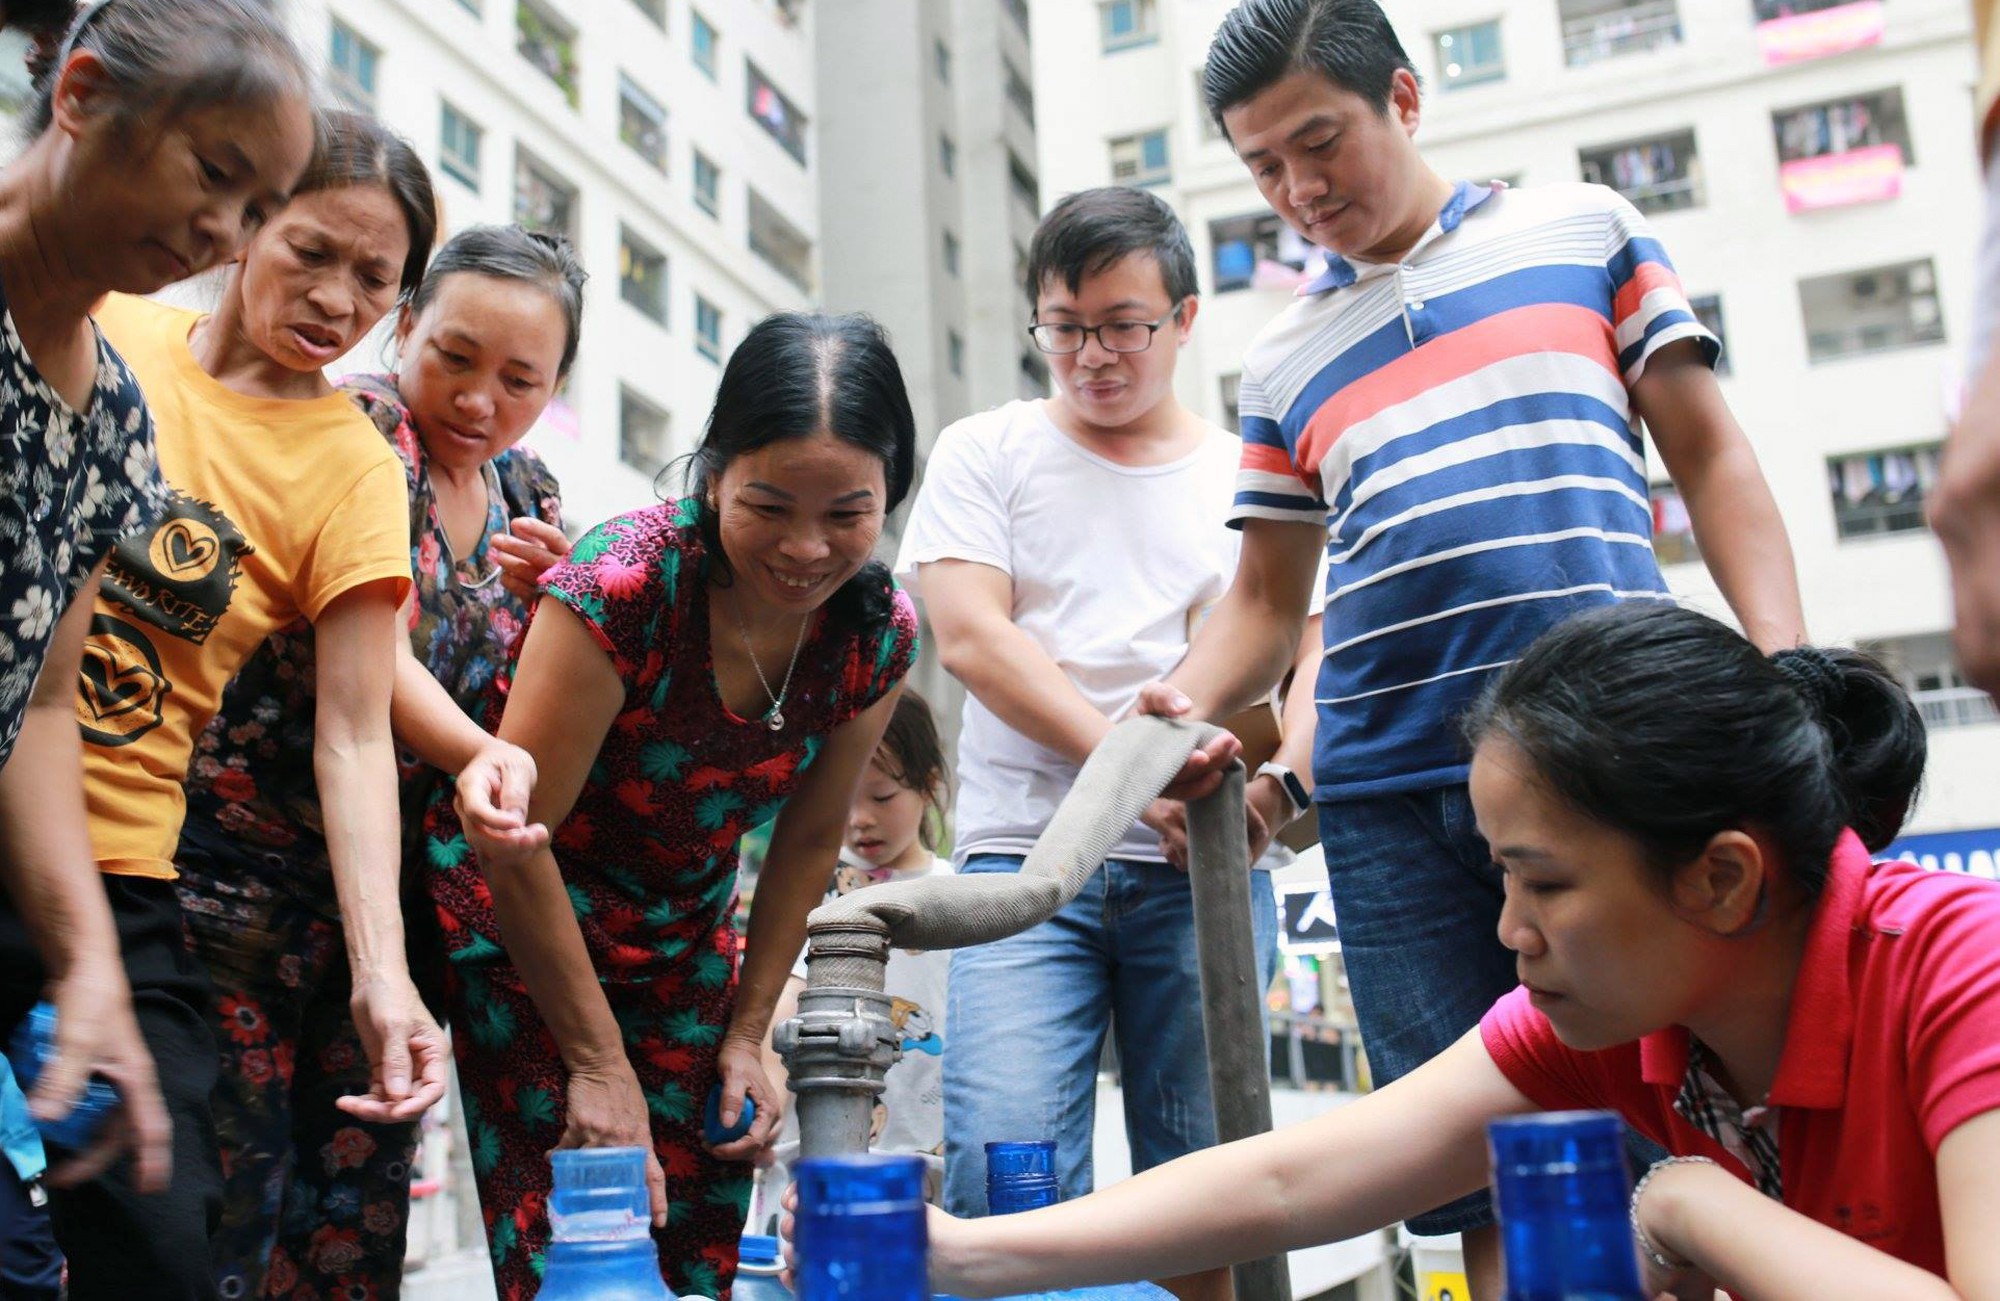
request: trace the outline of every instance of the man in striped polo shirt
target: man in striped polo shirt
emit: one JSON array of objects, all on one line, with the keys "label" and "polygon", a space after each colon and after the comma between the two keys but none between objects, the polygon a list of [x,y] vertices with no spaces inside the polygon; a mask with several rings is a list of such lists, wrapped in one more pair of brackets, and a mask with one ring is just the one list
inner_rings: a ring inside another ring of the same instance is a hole
[{"label": "man in striped polo shirt", "polygon": [[[1314,772],[1324,846],[1346,966],[1376,1080],[1402,1076],[1468,1032],[1515,980],[1514,957],[1497,939],[1503,880],[1474,824],[1456,719],[1491,674],[1564,616],[1608,601],[1670,598],[1653,555],[1641,417],[1686,502],[1703,556],[1748,635],[1768,650],[1802,640],[1803,625],[1789,542],[1749,444],[1724,405],[1711,369],[1720,345],[1695,318],[1666,255],[1637,211],[1610,189],[1573,183],[1526,190],[1446,181],[1425,164],[1414,143],[1421,101],[1413,67],[1375,0],[1243,0],[1217,31],[1203,76],[1206,103],[1276,213],[1327,254],[1325,268],[1249,348],[1241,390],[1243,458],[1232,520],[1245,531],[1241,562],[1230,591],[1170,679],[1147,690],[1151,709],[1222,718],[1276,680],[1304,615],[1318,551],[1327,548],[1328,577]],[[1417,1233],[1464,1232],[1474,1296],[1498,1297],[1497,1244],[1486,1199],[1478,1196],[1412,1221]],[[1190,764],[1188,776],[1212,767],[1227,745]]]}]

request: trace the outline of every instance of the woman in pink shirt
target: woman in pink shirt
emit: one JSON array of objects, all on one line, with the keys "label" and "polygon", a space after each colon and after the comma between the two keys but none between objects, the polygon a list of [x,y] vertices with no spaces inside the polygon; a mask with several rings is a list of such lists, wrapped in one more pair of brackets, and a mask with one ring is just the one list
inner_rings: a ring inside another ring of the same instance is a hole
[{"label": "woman in pink shirt", "polygon": [[1352,1105],[1283,1132],[1198,1153],[1056,1210],[974,1221],[932,1218],[934,1283],[966,1297],[1178,1274],[1368,1232],[1486,1184],[1485,1124],[1496,1117],[1541,1109],[1610,1108],[1675,1155],[1643,1182],[1633,1210],[1653,1288],[1707,1299],[1715,1286],[1757,1301],[2000,1297],[2000,886],[1870,857],[1897,834],[1923,771],[1926,732],[1914,705],[1879,664],[1853,651],[1800,648],[1767,658],[1724,624],[1668,605],[1625,605],[1585,614],[1552,630],[1497,679],[1469,716],[1472,802],[1507,889],[1499,936],[1517,954],[1522,986],[1495,1005],[1480,1028],[1430,1064]]}]

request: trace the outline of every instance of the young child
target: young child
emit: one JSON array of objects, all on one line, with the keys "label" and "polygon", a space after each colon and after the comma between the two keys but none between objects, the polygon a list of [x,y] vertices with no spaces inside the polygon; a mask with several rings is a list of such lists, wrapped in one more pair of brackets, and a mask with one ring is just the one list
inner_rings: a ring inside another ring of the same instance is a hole
[{"label": "young child", "polygon": [[[948,859],[938,855],[949,796],[949,774],[930,707],[915,691],[906,689],[855,793],[844,849],[826,895],[828,901],[874,884],[912,879],[952,870]],[[902,1033],[901,1057],[888,1073],[869,1138],[873,1150],[926,1156],[926,1198],[937,1202],[942,1186],[944,1127],[942,1081],[949,951],[893,950],[887,965],[884,990],[892,997],[894,1022]],[[748,1232],[775,1235],[780,1203],[798,1147],[796,1107],[789,1106],[752,1200]],[[805,956],[801,954],[773,1015],[773,1027],[795,1016],[806,982]],[[775,1086],[783,1084],[786,1072],[766,1037],[767,1071]]]}]

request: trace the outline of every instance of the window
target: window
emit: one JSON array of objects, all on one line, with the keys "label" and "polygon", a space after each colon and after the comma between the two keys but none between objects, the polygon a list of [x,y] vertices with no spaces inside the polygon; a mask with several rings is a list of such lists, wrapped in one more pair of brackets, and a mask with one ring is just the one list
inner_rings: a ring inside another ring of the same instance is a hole
[{"label": "window", "polygon": [[649,19],[664,30],[667,24],[666,0],[632,0],[636,7]]},{"label": "window", "polygon": [[1019,395],[1022,399],[1031,401],[1047,397],[1050,390],[1050,371],[1038,350],[1030,349],[1022,352],[1018,362]]},{"label": "window", "polygon": [[1937,482],[1940,443],[1931,443],[1911,447],[1828,459],[1828,476],[1838,535],[1842,539],[1927,529],[1923,502]]},{"label": "window", "polygon": [[1116,184],[1146,186],[1165,183],[1171,179],[1167,133],[1163,129],[1110,141],[1112,181]]},{"label": "window", "polygon": [[480,190],[480,156],[484,129],[446,101],[442,106],[441,117],[439,163],[442,171],[458,180],[475,193]]},{"label": "window", "polygon": [[669,417],[667,413],[620,386],[620,460],[651,478],[657,478],[671,460]]},{"label": "window", "polygon": [[1682,36],[1677,0],[1558,0],[1566,63],[1574,68],[1610,58],[1680,43]]},{"label": "window", "polygon": [[1435,43],[1440,80],[1446,90],[1504,79],[1505,73],[1501,42],[1500,23],[1498,19],[1436,33]]},{"label": "window", "polygon": [[715,29],[699,12],[690,11],[690,53],[695,66],[712,80],[717,78],[717,50],[719,38]]},{"label": "window", "polygon": [[963,337],[955,331],[948,331],[947,343],[948,347],[948,363],[951,374],[955,377],[963,378],[964,373],[965,345]]},{"label": "window", "polygon": [[709,157],[697,150],[693,155],[693,194],[695,205],[711,216],[719,216],[719,190],[720,172],[718,167]]},{"label": "window", "polygon": [[698,294],[695,303],[695,319],[696,349],[704,357],[712,361],[720,361],[721,353],[722,314],[719,308]]},{"label": "window", "polygon": [[1811,361],[1816,362],[1924,345],[1942,341],[1945,337],[1932,261],[1923,260],[1878,268],[1811,278],[1800,281],[1800,296]]},{"label": "window", "polygon": [[528,230],[563,235],[574,243],[577,237],[577,207],[578,193],[576,187],[523,149],[517,148],[514,214],[514,221]]},{"label": "window", "polygon": [[1159,39],[1156,0],[1101,0],[1099,7],[1103,52],[1108,53],[1153,43]]},{"label": "window", "polygon": [[522,57],[557,84],[572,107],[579,103],[579,82],[575,46],[576,31],[555,14],[530,0],[519,0],[516,11],[517,49]]},{"label": "window", "polygon": [[1254,287],[1294,288],[1301,283],[1312,252],[1310,245],[1273,213],[1264,212],[1209,223],[1215,293],[1222,293]]},{"label": "window", "polygon": [[955,143],[949,135],[940,132],[939,139],[939,159],[942,172],[948,178],[956,176],[957,149]]},{"label": "window", "polygon": [[667,324],[667,266],[666,257],[626,230],[620,229],[620,297],[650,319],[663,325]]},{"label": "window", "polygon": [[1026,0],[1001,0],[1002,6],[1023,34],[1028,34],[1030,30],[1030,16]]},{"label": "window", "polygon": [[942,241],[943,263],[948,274],[957,277],[961,271],[961,251],[960,242],[953,232],[947,230],[942,233]]},{"label": "window", "polygon": [[1902,93],[1899,87],[1873,93],[1851,96],[1774,113],[1773,122],[1781,163],[1845,154],[1864,149],[1891,145],[1899,150],[1905,167],[1914,162]]},{"label": "window", "polygon": [[806,161],[806,117],[793,102],[775,87],[754,63],[746,61],[747,111],[793,158],[802,164]]},{"label": "window", "polygon": [[952,56],[950,48],[941,37],[934,40],[934,65],[936,77],[941,83],[950,84],[952,77]]},{"label": "window", "polygon": [[666,110],[621,72],[619,133],[621,141],[663,174],[667,169]]},{"label": "window", "polygon": [[1650,488],[1653,546],[1656,557],[1661,564],[1695,563],[1701,559],[1695,540],[1690,514],[1678,489],[1671,482],[1654,484]]},{"label": "window", "polygon": [[1241,437],[1240,397],[1241,373],[1222,376],[1219,382],[1220,396],[1224,419],[1224,427]]},{"label": "window", "polygon": [[1810,13],[1847,4],[1852,0],[1752,0],[1754,22],[1762,23],[1793,16]]},{"label": "window", "polygon": [[1613,187],[1643,213],[1653,214],[1702,206],[1705,201],[1693,130],[1684,130],[1656,137],[1597,147],[1579,151],[1583,180]]},{"label": "window", "polygon": [[768,200],[753,188],[748,191],[748,239],[751,250],[793,285],[809,294],[813,289],[812,264],[813,246],[807,236],[790,223]]},{"label": "window", "polygon": [[476,16],[482,15],[482,0],[457,0],[458,4],[469,13]]},{"label": "window", "polygon": [[1009,101],[1022,115],[1029,126],[1035,125],[1035,105],[1033,92],[1029,83],[1009,59],[1003,55],[1002,59],[1005,88],[1005,93]]},{"label": "window", "polygon": [[375,111],[380,50],[342,22],[334,20],[329,55],[329,80],[336,93],[351,107],[359,111],[371,113]]},{"label": "window", "polygon": [[1956,657],[1948,631],[1860,643],[1859,648],[1879,659],[1911,696],[1928,728],[1964,726],[1995,722],[2000,716],[1991,697],[1968,683]]},{"label": "window", "polygon": [[1040,216],[1040,205],[1038,180],[1031,168],[1009,149],[1008,154],[1010,187],[1016,199],[1023,203],[1031,214]]}]

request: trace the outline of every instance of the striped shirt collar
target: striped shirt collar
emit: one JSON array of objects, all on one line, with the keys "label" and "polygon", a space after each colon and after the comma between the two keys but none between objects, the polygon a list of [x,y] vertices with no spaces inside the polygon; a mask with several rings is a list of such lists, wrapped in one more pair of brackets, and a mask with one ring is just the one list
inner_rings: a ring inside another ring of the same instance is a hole
[{"label": "striped shirt collar", "polygon": [[[1483,184],[1458,181],[1441,209],[1436,221],[1411,250],[1412,255],[1438,236],[1454,231],[1467,213],[1477,208],[1500,189],[1506,188],[1505,183],[1497,181]],[[1360,278],[1362,270],[1378,264],[1350,259],[1328,250],[1325,254],[1325,268],[1320,274],[1295,291],[1300,298],[1350,286]]]}]

